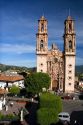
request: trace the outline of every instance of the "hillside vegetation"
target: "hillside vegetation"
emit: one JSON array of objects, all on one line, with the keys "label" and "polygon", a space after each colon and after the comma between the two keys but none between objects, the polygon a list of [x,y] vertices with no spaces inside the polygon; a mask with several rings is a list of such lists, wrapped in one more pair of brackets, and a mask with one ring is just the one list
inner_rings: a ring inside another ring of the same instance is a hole
[{"label": "hillside vegetation", "polygon": [[28,72],[28,71],[32,72],[36,71],[36,68],[34,67],[30,68],[26,67],[16,66],[10,65],[0,64],[0,70],[1,72],[9,70],[13,70],[21,72],[23,71]]},{"label": "hillside vegetation", "polygon": [[[16,70],[25,71],[29,71],[33,72],[36,71],[36,67],[28,68],[28,67],[14,66],[2,64],[0,64],[0,69],[1,71],[12,70]],[[81,66],[76,66],[76,74],[82,74],[83,72],[83,65],[79,65]]]}]

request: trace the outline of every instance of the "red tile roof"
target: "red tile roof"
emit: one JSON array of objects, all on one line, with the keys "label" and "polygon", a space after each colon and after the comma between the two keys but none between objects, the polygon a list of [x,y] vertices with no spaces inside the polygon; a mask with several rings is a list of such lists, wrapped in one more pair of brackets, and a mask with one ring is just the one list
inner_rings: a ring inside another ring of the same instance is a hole
[{"label": "red tile roof", "polygon": [[0,81],[13,82],[17,81],[24,80],[24,77],[20,75],[12,75],[0,74]]}]

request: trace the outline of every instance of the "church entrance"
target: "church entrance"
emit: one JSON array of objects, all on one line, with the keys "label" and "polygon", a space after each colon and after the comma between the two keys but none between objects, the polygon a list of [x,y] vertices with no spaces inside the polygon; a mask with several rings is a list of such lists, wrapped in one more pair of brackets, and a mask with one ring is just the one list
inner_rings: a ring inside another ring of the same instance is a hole
[{"label": "church entrance", "polygon": [[52,90],[55,91],[57,90],[59,86],[58,85],[58,81],[57,80],[53,80],[52,83]]}]

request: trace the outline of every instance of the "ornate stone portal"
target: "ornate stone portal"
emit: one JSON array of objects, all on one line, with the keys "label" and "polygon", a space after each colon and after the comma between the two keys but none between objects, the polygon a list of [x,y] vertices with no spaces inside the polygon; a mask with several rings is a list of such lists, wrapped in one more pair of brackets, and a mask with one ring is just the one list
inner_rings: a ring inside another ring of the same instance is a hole
[{"label": "ornate stone portal", "polygon": [[[47,73],[49,74],[51,78],[51,82],[50,89],[54,90],[58,90],[58,89],[65,92],[73,92],[74,90],[74,85],[75,69],[75,35],[74,26],[74,22],[70,16],[69,15],[66,21],[65,20],[64,36],[64,52],[61,52],[55,44],[52,44],[52,46],[50,50],[48,50],[48,34],[47,25],[47,21],[43,15],[38,22],[38,33],[36,34],[37,40],[36,47],[37,63],[37,72],[42,72]],[[71,65],[71,69],[70,70],[69,65]]]}]

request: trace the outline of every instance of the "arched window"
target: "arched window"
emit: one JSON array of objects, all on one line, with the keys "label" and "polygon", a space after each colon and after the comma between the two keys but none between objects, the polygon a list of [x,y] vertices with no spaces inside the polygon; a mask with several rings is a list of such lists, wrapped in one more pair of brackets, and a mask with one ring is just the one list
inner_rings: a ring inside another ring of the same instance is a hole
[{"label": "arched window", "polygon": [[40,43],[40,48],[43,48],[43,40],[41,40]]},{"label": "arched window", "polygon": [[72,25],[73,24],[69,23],[69,33],[72,29]]},{"label": "arched window", "polygon": [[41,32],[45,31],[44,30],[44,24],[41,24]]},{"label": "arched window", "polygon": [[72,41],[70,39],[69,44],[69,49],[72,49]]}]

